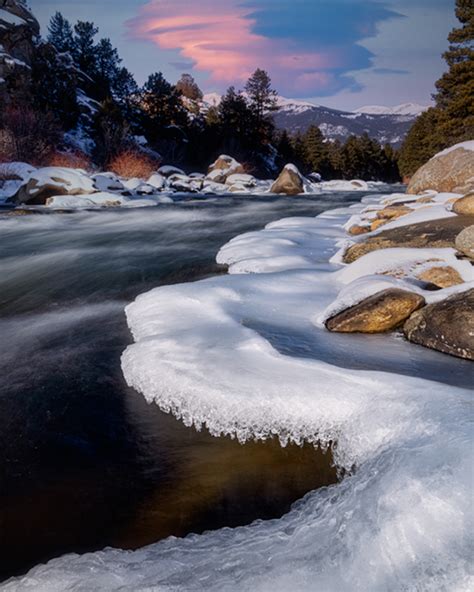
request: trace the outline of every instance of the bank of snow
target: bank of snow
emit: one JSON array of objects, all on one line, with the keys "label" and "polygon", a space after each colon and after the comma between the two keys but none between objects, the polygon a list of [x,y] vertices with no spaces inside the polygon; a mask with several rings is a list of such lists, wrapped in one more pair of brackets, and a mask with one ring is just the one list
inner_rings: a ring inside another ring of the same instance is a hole
[{"label": "bank of snow", "polygon": [[[328,339],[338,339],[313,324],[346,285],[366,270],[331,262],[345,234],[344,225],[352,214],[361,214],[364,205],[325,213],[315,219],[292,218],[268,225],[265,230],[237,237],[221,250],[217,260],[230,264],[230,275],[194,283],[162,287],[143,295],[127,308],[127,318],[135,341],[122,356],[125,379],[149,401],[181,418],[186,425],[207,426],[214,435],[230,434],[242,440],[278,436],[282,443],[308,441],[327,446],[334,442],[337,466],[349,472],[339,485],[310,493],[282,519],[180,539],[171,538],[134,552],[107,549],[98,553],[60,558],[4,585],[1,590],[34,592],[136,590],[224,590],[253,591],[322,590],[326,592],[399,590],[466,591],[474,584],[471,574],[472,530],[471,486],[472,448],[469,407],[472,391],[390,371],[397,361],[386,354],[397,350],[396,336],[366,342],[368,351],[377,352],[384,372],[337,367],[334,355],[323,352]],[[305,358],[280,353],[297,348],[306,335],[320,341],[322,347]],[[360,342],[345,337],[336,344],[348,367]],[[470,372],[470,363],[449,359],[450,373]],[[423,350],[421,355],[435,363],[441,355]],[[435,253],[453,264],[450,248]],[[272,344],[264,335],[279,335]]]}]

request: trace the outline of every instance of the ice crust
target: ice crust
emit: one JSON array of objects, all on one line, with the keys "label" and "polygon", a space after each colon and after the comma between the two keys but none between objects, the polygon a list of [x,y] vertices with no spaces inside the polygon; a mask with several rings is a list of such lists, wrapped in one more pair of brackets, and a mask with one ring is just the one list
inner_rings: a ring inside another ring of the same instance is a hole
[{"label": "ice crust", "polygon": [[[472,433],[470,425],[472,391],[395,373],[343,369],[322,358],[304,359],[281,354],[252,327],[262,323],[286,331],[324,331],[312,324],[341,292],[378,262],[368,259],[348,268],[328,261],[337,253],[349,215],[362,211],[363,205],[325,213],[315,219],[293,218],[268,225],[264,231],[239,236],[221,249],[217,260],[230,264],[230,275],[189,284],[161,287],[143,295],[125,309],[135,342],[123,354],[122,363],[125,379],[149,401],[181,418],[186,425],[205,426],[215,435],[229,434],[242,440],[278,436],[281,441],[335,443],[336,465],[349,472],[340,484],[310,493],[281,519],[179,539],[171,538],[134,552],[108,549],[97,553],[59,558],[1,586],[2,591],[73,592],[121,590],[162,591],[286,591],[363,592],[400,591],[467,592],[474,584],[472,572]],[[421,259],[435,255],[453,264],[453,250],[440,249],[421,253]],[[401,263],[411,265],[409,253],[398,253]],[[353,346],[349,337],[343,346],[349,358]]]}]

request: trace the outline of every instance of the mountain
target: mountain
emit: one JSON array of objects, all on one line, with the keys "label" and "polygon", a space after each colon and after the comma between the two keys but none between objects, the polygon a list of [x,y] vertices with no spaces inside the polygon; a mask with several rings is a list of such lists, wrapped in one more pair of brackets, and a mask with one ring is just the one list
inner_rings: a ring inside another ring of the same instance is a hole
[{"label": "mountain", "polygon": [[428,109],[429,106],[422,105],[415,103],[406,103],[391,108],[389,107],[376,105],[360,107],[353,112],[358,113],[376,115],[410,115],[417,116]]},{"label": "mountain", "polygon": [[[354,112],[343,111],[299,100],[289,99],[279,96],[277,100],[279,109],[273,116],[277,128],[286,129],[289,133],[294,134],[299,132],[303,133],[312,125],[317,125],[328,139],[344,141],[352,135],[360,136],[365,133],[382,144],[390,143],[395,147],[399,147],[419,114],[428,108],[414,103],[409,103],[392,108],[378,106],[364,107]],[[205,110],[220,103],[221,97],[216,93],[205,94],[201,107]],[[373,111],[366,114],[365,110]]]},{"label": "mountain", "polygon": [[[331,140],[345,140],[352,135],[360,136],[366,133],[372,138],[383,144],[389,143],[396,147],[400,146],[417,117],[422,107],[417,105],[418,109],[404,105],[394,108],[392,112],[387,113],[383,112],[373,113],[342,111],[299,101],[294,101],[280,98],[279,102],[280,110],[274,114],[275,125],[281,129],[285,129],[291,133],[304,132],[312,125],[318,126],[326,137]],[[380,107],[379,109],[387,110],[388,108]],[[410,110],[417,111],[409,114]]]}]

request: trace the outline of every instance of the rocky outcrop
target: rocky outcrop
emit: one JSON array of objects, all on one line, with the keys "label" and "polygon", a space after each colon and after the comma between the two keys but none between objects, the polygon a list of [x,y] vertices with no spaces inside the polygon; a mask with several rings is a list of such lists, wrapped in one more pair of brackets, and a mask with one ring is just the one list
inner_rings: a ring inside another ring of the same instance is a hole
[{"label": "rocky outcrop", "polygon": [[367,298],[356,305],[339,313],[326,321],[326,328],[334,332],[351,333],[355,332],[364,333],[379,333],[389,331],[399,326],[417,309],[424,305],[425,301],[423,297],[415,293],[396,288],[389,288]]},{"label": "rocky outcrop", "polygon": [[455,201],[452,208],[453,212],[460,215],[470,215],[474,216],[474,192],[473,192]]},{"label": "rocky outcrop", "polygon": [[446,151],[439,153],[417,171],[410,181],[407,191],[410,194],[417,194],[429,189],[442,192],[466,193],[470,191],[474,191],[474,150],[468,148],[474,143],[459,144]]},{"label": "rocky outcrop", "polygon": [[419,248],[443,248],[448,247],[455,248],[456,237],[466,228],[474,224],[474,216],[454,216],[435,220],[431,220],[415,224],[410,224],[382,231],[375,236],[369,238],[363,242],[356,243],[347,249],[343,258],[344,263],[351,263],[366,254],[375,250],[400,247]]},{"label": "rocky outcrop", "polygon": [[38,22],[21,0],[0,0],[0,103],[14,103],[27,96],[30,82],[30,69],[35,49],[35,44],[38,38],[40,29]]},{"label": "rocky outcrop", "polygon": [[296,195],[304,193],[304,181],[303,177],[295,165],[289,164],[283,169],[278,178],[271,187],[270,192],[277,194]]},{"label": "rocky outcrop", "polygon": [[455,242],[456,247],[461,253],[474,260],[474,225],[473,225],[466,228],[456,237]]},{"label": "rocky outcrop", "polygon": [[429,305],[414,313],[404,325],[404,333],[408,340],[414,343],[445,353],[465,359],[474,360],[474,289],[466,291],[452,296],[440,302]]}]

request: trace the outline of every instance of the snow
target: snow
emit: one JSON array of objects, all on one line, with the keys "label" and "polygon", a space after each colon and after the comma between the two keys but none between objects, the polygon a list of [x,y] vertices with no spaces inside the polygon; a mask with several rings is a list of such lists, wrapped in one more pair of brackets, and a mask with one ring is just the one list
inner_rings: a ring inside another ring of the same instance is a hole
[{"label": "snow", "polygon": [[91,194],[78,196],[69,195],[67,196],[53,196],[49,198],[46,203],[46,207],[53,209],[87,209],[106,208],[127,207],[127,208],[155,206],[160,203],[169,203],[173,200],[166,196],[153,196],[149,199],[132,198],[109,192],[99,192]]},{"label": "snow", "polygon": [[[372,275],[395,263],[408,271],[434,257],[457,266],[451,249],[385,251],[344,267],[330,262],[345,236],[344,227],[352,213],[360,216],[367,203],[326,213],[316,218],[292,218],[269,224],[264,230],[237,237],[221,249],[217,261],[230,264],[230,275],[193,283],[161,287],[139,297],[125,310],[135,343],[123,353],[122,365],[126,381],[147,399],[191,426],[207,426],[213,435],[229,434],[242,440],[278,436],[282,442],[338,443],[334,450],[337,465],[348,472],[340,484],[310,493],[279,520],[258,521],[247,527],[210,532],[181,539],[172,538],[136,551],[107,550],[82,556],[68,554],[0,586],[1,592],[41,592],[134,590],[187,591],[271,591],[378,592],[383,590],[466,591],[473,588],[471,573],[473,516],[471,499],[472,435],[470,420],[471,390],[393,371],[389,366],[409,349],[410,360],[428,359],[439,363],[445,357],[390,337],[368,338],[363,342],[330,334],[313,324],[344,290],[375,290],[384,286],[405,285],[407,280]],[[267,326],[283,335],[286,343],[299,343],[303,337],[314,339],[321,345],[307,358],[282,353],[257,328]],[[362,347],[376,355],[384,371],[349,368],[355,350]],[[324,348],[327,343],[337,344],[346,362],[342,368]],[[452,375],[471,371],[463,362],[448,358]],[[431,299],[454,290],[427,293],[411,283],[409,287]],[[370,199],[377,206],[382,197]]]},{"label": "snow", "polygon": [[227,185],[234,185],[239,184],[245,187],[253,187],[257,185],[257,180],[252,175],[244,174],[232,174],[227,177],[226,182]]},{"label": "snow", "polygon": [[156,174],[151,175],[149,179],[147,180],[147,184],[159,190],[163,189],[165,185],[165,180],[164,176],[158,173],[154,173]]},{"label": "snow", "polygon": [[360,180],[353,180],[349,181],[341,180],[334,180],[332,181],[327,181],[319,183],[318,186],[324,191],[366,191],[369,189],[369,185],[367,182]]},{"label": "snow", "polygon": [[438,157],[447,155],[448,154],[455,150],[459,149],[463,149],[467,151],[474,151],[474,140],[463,142],[452,146],[440,152],[434,156],[431,160],[432,160]]},{"label": "snow", "polygon": [[167,177],[173,174],[180,174],[185,175],[184,171],[176,167],[169,165],[164,165],[159,168],[158,171],[159,174],[165,177]]},{"label": "snow", "polygon": [[360,114],[385,115],[398,115],[402,116],[405,115],[416,116],[427,110],[429,106],[417,104],[418,103],[405,103],[394,107],[374,105],[366,106],[356,109],[353,113]]},{"label": "snow", "polygon": [[0,8],[0,21],[3,21],[11,25],[15,26],[26,25],[26,21],[22,18],[4,9]]}]

